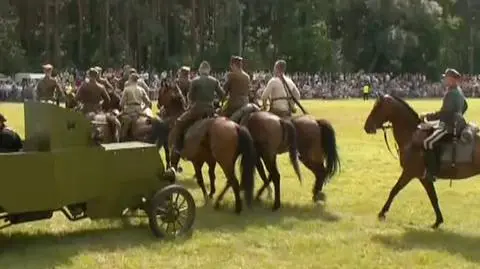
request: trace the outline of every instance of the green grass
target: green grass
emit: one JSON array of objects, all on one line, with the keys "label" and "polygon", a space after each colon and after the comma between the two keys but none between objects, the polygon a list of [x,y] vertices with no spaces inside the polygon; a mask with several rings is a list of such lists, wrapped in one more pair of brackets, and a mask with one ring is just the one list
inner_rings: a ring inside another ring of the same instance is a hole
[{"label": "green grass", "polygon": [[[109,268],[223,268],[369,268],[478,268],[480,264],[480,203],[479,192],[480,182],[471,180],[454,182],[451,189],[448,181],[440,181],[436,186],[446,223],[440,231],[433,231],[428,228],[435,218],[428,197],[418,181],[414,181],[398,195],[385,222],[377,221],[376,216],[400,173],[399,163],[387,152],[381,133],[371,137],[363,132],[363,124],[374,102],[352,101],[305,101],[307,110],[318,117],[330,120],[336,129],[343,170],[325,189],[328,199],[325,206],[314,206],[311,201],[313,175],[303,166],[304,184],[299,184],[285,155],[280,156],[283,209],[273,214],[268,207],[258,207],[252,212],[247,211],[238,216],[232,213],[232,196],[229,192],[225,206],[218,212],[203,204],[200,192],[193,180],[185,178],[184,182],[194,194],[199,208],[194,235],[189,240],[170,242],[156,241],[145,226],[137,228],[124,228],[117,222],[93,222],[89,220],[71,223],[58,213],[53,220],[20,225],[3,230],[0,234],[0,268]],[[2,103],[0,111],[7,116],[12,127],[23,133],[23,113],[21,105]],[[419,112],[433,111],[440,106],[440,100],[410,101]],[[467,119],[480,122],[480,100],[471,100]],[[225,184],[223,174],[217,170],[219,188]],[[192,175],[191,164],[183,164],[188,177]],[[9,177],[0,180],[16,180]],[[261,184],[257,178],[257,187]]]}]

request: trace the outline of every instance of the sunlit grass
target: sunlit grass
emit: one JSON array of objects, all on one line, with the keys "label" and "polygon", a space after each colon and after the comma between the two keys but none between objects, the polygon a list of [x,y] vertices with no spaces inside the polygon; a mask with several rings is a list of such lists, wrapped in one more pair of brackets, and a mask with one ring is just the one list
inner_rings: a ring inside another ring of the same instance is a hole
[{"label": "sunlit grass", "polygon": [[[274,214],[270,210],[270,202],[264,207],[258,207],[252,212],[246,211],[239,216],[233,214],[231,192],[221,211],[214,211],[208,206],[204,207],[200,192],[193,180],[189,179],[193,173],[190,164],[184,164],[186,178],[184,182],[196,197],[198,209],[195,231],[191,239],[183,241],[165,242],[154,239],[147,227],[123,228],[120,223],[108,221],[94,222],[87,220],[71,223],[58,213],[52,220],[20,225],[3,230],[0,234],[0,268],[155,268],[290,268],[478,268],[480,264],[480,183],[473,180],[454,182],[451,189],[447,181],[436,183],[437,190],[446,223],[441,231],[432,231],[427,227],[434,222],[434,214],[426,194],[418,181],[414,181],[397,197],[385,222],[378,222],[376,216],[400,172],[398,163],[387,151],[381,135],[370,136],[363,133],[363,123],[374,102],[350,101],[304,101],[307,110],[318,117],[330,120],[336,129],[343,171],[325,189],[328,199],[325,207],[315,206],[311,203],[312,174],[303,166],[305,184],[300,186],[285,155],[280,157],[283,208]],[[21,105],[0,103],[0,111],[8,117],[10,126],[23,133],[23,110]],[[419,112],[432,111],[440,107],[440,100],[410,101]],[[480,100],[470,100],[470,108],[466,118],[473,121],[480,121]],[[221,188],[225,182],[223,174],[218,169],[218,184]],[[15,180],[1,177],[2,181]]]}]

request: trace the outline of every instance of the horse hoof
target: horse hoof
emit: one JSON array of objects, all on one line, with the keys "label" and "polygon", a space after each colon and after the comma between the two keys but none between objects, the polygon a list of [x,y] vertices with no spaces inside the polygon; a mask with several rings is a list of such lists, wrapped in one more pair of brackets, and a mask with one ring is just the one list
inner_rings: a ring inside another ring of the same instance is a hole
[{"label": "horse hoof", "polygon": [[275,212],[279,210],[280,209],[280,205],[275,205],[272,207],[272,211]]},{"label": "horse hoof", "polygon": [[435,230],[439,228],[442,223],[443,222],[437,222],[435,223],[430,227]]},{"label": "horse hoof", "polygon": [[178,173],[182,173],[183,172],[183,168],[180,166],[178,166]]},{"label": "horse hoof", "polygon": [[381,221],[385,221],[386,219],[386,217],[384,213],[379,213],[378,216],[378,220]]},{"label": "horse hoof", "polygon": [[220,208],[220,203],[216,202],[218,203],[215,203],[213,207],[215,211],[216,210],[219,210]]},{"label": "horse hoof", "polygon": [[320,192],[316,194],[312,197],[314,203],[321,202],[325,202],[326,200],[326,195],[322,192]]},{"label": "horse hoof", "polygon": [[240,207],[236,207],[235,209],[235,213],[238,215],[241,213],[242,209],[241,205]]}]

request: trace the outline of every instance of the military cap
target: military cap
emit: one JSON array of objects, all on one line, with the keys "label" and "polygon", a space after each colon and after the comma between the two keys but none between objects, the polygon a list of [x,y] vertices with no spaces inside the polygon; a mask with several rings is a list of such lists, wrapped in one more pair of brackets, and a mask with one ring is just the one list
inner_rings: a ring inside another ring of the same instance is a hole
[{"label": "military cap", "polygon": [[42,65],[42,68],[45,70],[52,70],[53,68],[54,67],[50,64],[44,64],[46,65]]},{"label": "military cap", "polygon": [[88,76],[97,76],[99,73],[97,69],[95,68],[90,68],[87,72]]},{"label": "military cap", "polygon": [[234,56],[236,55],[232,56],[231,57],[231,62],[234,63],[241,63],[243,62],[243,58],[239,56]]},{"label": "military cap", "polygon": [[6,122],[7,122],[7,120],[4,116],[4,115],[0,113],[0,122],[3,122],[1,123]]},{"label": "military cap", "polygon": [[135,82],[138,81],[138,80],[140,77],[138,73],[134,72],[132,72],[131,74],[130,72],[129,79]]},{"label": "military cap", "polygon": [[190,72],[191,68],[190,70],[190,67],[186,66],[183,66],[178,70],[181,71]]},{"label": "military cap", "polygon": [[94,69],[95,69],[99,72],[97,73],[100,73],[104,70],[99,66],[95,66]]},{"label": "military cap", "polygon": [[129,74],[137,73],[137,70],[134,68],[130,68],[129,70]]},{"label": "military cap", "polygon": [[452,68],[447,68],[444,73],[443,76],[444,77],[449,76],[454,78],[458,78],[457,79],[461,77],[461,74],[456,70]]}]

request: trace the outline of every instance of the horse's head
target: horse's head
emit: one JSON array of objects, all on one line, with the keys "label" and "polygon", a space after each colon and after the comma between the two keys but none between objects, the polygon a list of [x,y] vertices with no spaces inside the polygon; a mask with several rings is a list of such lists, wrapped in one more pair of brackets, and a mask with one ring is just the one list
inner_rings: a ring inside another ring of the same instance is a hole
[{"label": "horse's head", "polygon": [[377,129],[385,128],[385,123],[390,122],[393,124],[401,124],[406,127],[410,125],[416,127],[420,121],[418,114],[404,101],[398,97],[377,93],[377,99],[370,113],[365,122],[364,127],[365,132],[369,134],[375,134]]},{"label": "horse's head", "polygon": [[158,105],[159,107],[164,106],[168,106],[176,102],[180,101],[180,104],[182,99],[181,92],[176,82],[172,79],[163,79],[161,82],[158,97]]}]

